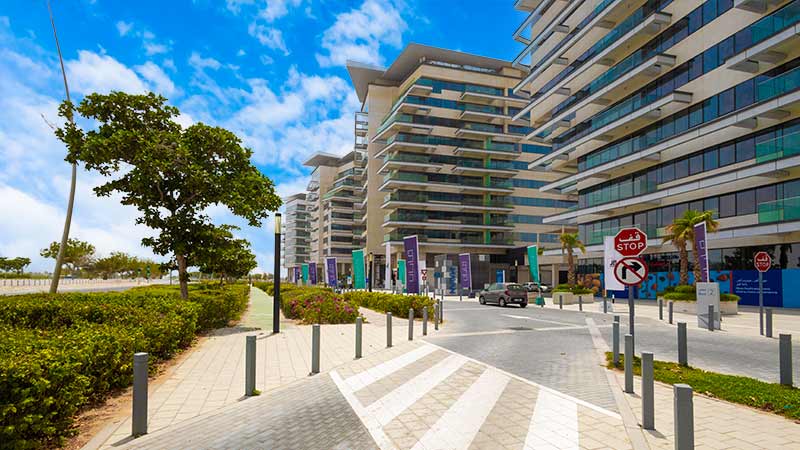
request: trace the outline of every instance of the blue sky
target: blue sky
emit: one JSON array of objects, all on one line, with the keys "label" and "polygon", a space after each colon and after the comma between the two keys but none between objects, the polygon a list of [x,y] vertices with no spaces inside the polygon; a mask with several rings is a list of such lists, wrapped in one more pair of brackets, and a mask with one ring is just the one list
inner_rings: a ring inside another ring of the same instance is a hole
[{"label": "blue sky", "polygon": [[[253,162],[274,181],[281,196],[304,189],[309,175],[301,163],[317,150],[340,154],[352,149],[352,114],[359,106],[343,64],[348,58],[379,65],[389,64],[407,43],[416,42],[511,60],[521,48],[510,37],[524,16],[507,0],[166,0],[156,1],[52,0],[73,100],[78,101],[87,93],[115,90],[161,93],[182,111],[181,122],[186,125],[200,121],[232,129],[254,152]],[[63,161],[64,147],[54,138],[49,124],[58,124],[56,109],[64,94],[45,0],[5,0],[0,7],[0,212],[0,256],[31,256],[34,270],[52,270],[51,263],[38,257],[38,250],[61,235],[70,167]],[[133,223],[137,211],[119,205],[118,198],[95,198],[90,189],[103,181],[97,174],[80,171],[73,236],[93,242],[101,255],[118,250],[151,257],[151,253],[138,242],[150,231]],[[273,260],[271,220],[259,229],[243,227],[239,234],[251,240],[261,268],[271,271]],[[211,208],[212,217],[219,223],[243,224],[223,208]]]}]

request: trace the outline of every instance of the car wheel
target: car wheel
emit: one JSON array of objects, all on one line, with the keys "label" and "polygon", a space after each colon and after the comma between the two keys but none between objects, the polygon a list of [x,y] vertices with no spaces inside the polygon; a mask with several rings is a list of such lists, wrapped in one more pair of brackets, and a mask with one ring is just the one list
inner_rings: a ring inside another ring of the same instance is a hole
[{"label": "car wheel", "polygon": [[527,302],[524,302],[520,304],[521,309],[522,308],[526,308],[528,304]]},{"label": "car wheel", "polygon": [[485,303],[485,298],[482,296],[479,297],[479,302],[481,305],[485,305],[486,301]]},{"label": "car wheel", "polygon": [[499,302],[499,306],[502,307],[506,307],[506,300],[504,298],[500,298]]}]

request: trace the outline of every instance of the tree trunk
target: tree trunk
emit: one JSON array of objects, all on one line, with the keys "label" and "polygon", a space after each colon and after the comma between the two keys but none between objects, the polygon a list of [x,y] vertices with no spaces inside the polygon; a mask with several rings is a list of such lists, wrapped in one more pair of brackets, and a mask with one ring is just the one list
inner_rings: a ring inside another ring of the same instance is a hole
[{"label": "tree trunk", "polygon": [[571,288],[575,286],[575,272],[573,254],[572,249],[568,247],[568,253],[567,251],[568,259],[568,283]]},{"label": "tree trunk", "polygon": [[679,250],[680,266],[680,272],[679,285],[688,285],[688,253],[686,249],[686,243],[681,241],[678,245]]},{"label": "tree trunk", "polygon": [[693,244],[692,249],[693,247],[693,259],[694,265],[693,269],[694,277],[694,285],[696,286],[697,282],[702,280],[702,276],[699,261],[699,253]]},{"label": "tree trunk", "polygon": [[185,256],[181,254],[176,254],[176,259],[178,267],[181,298],[184,299],[188,299],[188,283],[187,262]]}]

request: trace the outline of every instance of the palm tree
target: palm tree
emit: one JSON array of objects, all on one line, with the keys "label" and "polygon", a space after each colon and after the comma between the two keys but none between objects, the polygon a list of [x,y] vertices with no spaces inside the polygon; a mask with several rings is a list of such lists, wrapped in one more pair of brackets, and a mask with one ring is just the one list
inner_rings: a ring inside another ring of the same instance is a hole
[{"label": "palm tree", "polygon": [[688,261],[687,242],[691,243],[692,247],[694,267],[693,270],[695,282],[701,278],[699,259],[699,254],[696,248],[694,248],[694,226],[701,223],[705,223],[707,232],[714,232],[719,228],[719,223],[713,219],[714,211],[706,211],[702,212],[695,210],[686,210],[682,217],[675,218],[671,224],[666,227],[666,234],[663,238],[663,243],[672,243],[679,250],[680,264],[680,272],[679,285],[688,285]]},{"label": "palm tree", "polygon": [[575,266],[573,250],[576,248],[585,254],[586,250],[585,245],[580,241],[578,233],[566,233],[562,232],[560,236],[560,241],[562,245],[562,250],[566,250],[568,261],[568,283],[571,288],[575,286],[576,282]]}]

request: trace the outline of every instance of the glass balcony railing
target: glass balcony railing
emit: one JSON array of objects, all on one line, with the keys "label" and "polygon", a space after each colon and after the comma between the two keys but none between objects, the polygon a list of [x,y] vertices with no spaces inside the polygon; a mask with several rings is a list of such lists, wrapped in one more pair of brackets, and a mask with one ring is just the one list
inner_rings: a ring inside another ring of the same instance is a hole
[{"label": "glass balcony railing", "polygon": [[393,162],[407,162],[416,163],[433,164],[437,164],[439,163],[432,162],[430,157],[425,155],[412,154],[406,153],[396,154],[390,156],[388,155],[383,157],[384,163]]},{"label": "glass balcony railing", "polygon": [[478,85],[468,84],[464,84],[464,92],[468,92],[482,94],[497,96],[504,96],[504,89]]},{"label": "glass balcony railing", "polygon": [[800,196],[795,197],[791,197],[768,202],[760,203],[757,209],[759,223],[770,223],[786,221],[800,220]]},{"label": "glass balcony railing", "polygon": [[615,236],[621,229],[625,228],[634,227],[638,228],[646,233],[649,239],[663,237],[665,234],[664,228],[649,225],[645,226],[637,225],[626,225],[617,227],[605,228],[601,230],[594,230],[588,233],[588,242],[584,242],[585,245],[598,245],[603,244],[605,236]]},{"label": "glass balcony railing", "polygon": [[616,201],[657,191],[658,184],[654,182],[646,180],[641,181],[631,181],[620,183],[615,183],[590,192],[580,194],[581,200],[580,208],[585,208]]},{"label": "glass balcony railing", "polygon": [[459,160],[456,164],[457,167],[472,168],[492,169],[505,170],[514,170],[514,166],[510,162],[504,161],[488,161],[488,162],[472,160]]},{"label": "glass balcony railing", "polygon": [[489,237],[479,234],[471,233],[443,232],[439,230],[409,230],[408,234],[395,232],[384,234],[384,242],[391,241],[402,241],[405,236],[413,235],[417,235],[420,242],[432,242],[446,240],[451,240],[461,244],[484,245],[513,245],[514,241],[513,235],[506,233],[494,233]]},{"label": "glass balcony railing", "polygon": [[800,66],[789,71],[761,82],[756,85],[756,102],[763,101],[800,88]]},{"label": "glass balcony railing", "polygon": [[756,163],[761,163],[773,160],[800,154],[800,130],[792,133],[781,136],[762,142],[756,144]]},{"label": "glass balcony railing", "polygon": [[467,130],[485,132],[498,133],[502,134],[504,131],[502,126],[489,124],[477,123],[466,123],[463,125],[463,129]]},{"label": "glass balcony railing", "polygon": [[800,0],[795,0],[778,10],[754,23],[745,29],[738,32],[734,35],[734,48],[736,53],[739,53],[762,42],[770,37],[791,26],[800,22]]},{"label": "glass balcony railing", "polygon": [[481,198],[472,197],[462,198],[438,198],[434,196],[421,193],[399,192],[384,195],[384,202],[394,201],[405,202],[427,203],[431,202],[440,203],[449,203],[470,206],[479,206],[505,208],[511,208],[514,204],[502,199],[494,199],[488,200]]}]

